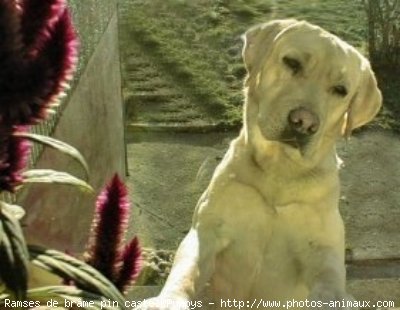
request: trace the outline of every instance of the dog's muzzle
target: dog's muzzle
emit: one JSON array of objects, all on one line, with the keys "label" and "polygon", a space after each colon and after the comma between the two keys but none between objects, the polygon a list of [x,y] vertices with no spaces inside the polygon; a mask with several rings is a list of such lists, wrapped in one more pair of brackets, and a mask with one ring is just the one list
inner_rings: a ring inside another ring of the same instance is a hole
[{"label": "dog's muzzle", "polygon": [[299,107],[290,111],[288,115],[286,128],[282,134],[281,141],[290,145],[297,148],[302,148],[309,142],[311,137],[318,131],[320,123],[318,116],[310,110],[303,107]]}]

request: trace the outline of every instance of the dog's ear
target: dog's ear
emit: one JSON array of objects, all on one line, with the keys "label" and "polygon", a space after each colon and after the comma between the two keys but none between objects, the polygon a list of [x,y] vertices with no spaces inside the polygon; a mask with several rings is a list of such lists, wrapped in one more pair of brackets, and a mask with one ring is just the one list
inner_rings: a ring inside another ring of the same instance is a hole
[{"label": "dog's ear", "polygon": [[344,133],[345,137],[349,137],[353,129],[357,128],[371,121],[377,114],[382,104],[382,95],[377,85],[377,81],[368,61],[364,61],[362,70],[363,72],[359,89],[352,99],[348,109]]},{"label": "dog's ear", "polygon": [[276,20],[266,23],[255,26],[249,29],[246,33],[242,35],[242,39],[244,42],[244,46],[242,52],[244,63],[248,73],[249,73],[254,69],[252,68],[258,67],[260,60],[265,59],[263,57],[271,46],[275,37],[284,29],[293,24],[299,22],[294,19],[286,19],[284,20]]}]

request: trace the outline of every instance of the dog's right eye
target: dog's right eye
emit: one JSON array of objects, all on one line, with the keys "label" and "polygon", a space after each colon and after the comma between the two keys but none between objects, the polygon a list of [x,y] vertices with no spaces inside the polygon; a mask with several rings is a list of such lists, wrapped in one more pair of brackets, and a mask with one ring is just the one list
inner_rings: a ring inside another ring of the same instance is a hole
[{"label": "dog's right eye", "polygon": [[333,93],[341,97],[346,97],[346,96],[348,92],[345,86],[341,85],[337,85],[333,87],[332,90]]},{"label": "dog's right eye", "polygon": [[302,67],[301,63],[297,60],[297,59],[286,56],[283,57],[283,63],[294,73],[292,74],[296,74],[301,71]]}]

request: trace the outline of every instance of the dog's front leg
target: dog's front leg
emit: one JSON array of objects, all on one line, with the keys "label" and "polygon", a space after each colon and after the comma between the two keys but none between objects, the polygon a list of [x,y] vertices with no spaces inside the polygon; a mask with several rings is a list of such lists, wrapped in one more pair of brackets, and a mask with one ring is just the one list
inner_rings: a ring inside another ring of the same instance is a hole
[{"label": "dog's front leg", "polygon": [[199,229],[192,228],[182,242],[176,254],[172,270],[160,295],[166,297],[175,296],[189,300],[195,297],[204,287],[214,270],[214,266],[216,251],[216,237],[212,235],[212,231],[203,231],[201,228]]},{"label": "dog's front leg", "polygon": [[146,300],[137,310],[184,310],[189,309],[189,303],[204,287],[210,278],[214,269],[214,264],[217,247],[216,239],[211,230],[204,230],[198,226],[191,229],[180,245],[177,251],[172,269],[163,289],[158,297],[153,298]]},{"label": "dog's front leg", "polygon": [[325,247],[314,252],[314,257],[310,260],[311,264],[308,265],[308,269],[306,273],[307,282],[310,289],[310,293],[307,299],[314,305],[313,309],[331,309],[357,309],[357,307],[353,307],[355,300],[351,295],[347,294],[345,286],[346,282],[346,273],[343,255],[333,248]]}]

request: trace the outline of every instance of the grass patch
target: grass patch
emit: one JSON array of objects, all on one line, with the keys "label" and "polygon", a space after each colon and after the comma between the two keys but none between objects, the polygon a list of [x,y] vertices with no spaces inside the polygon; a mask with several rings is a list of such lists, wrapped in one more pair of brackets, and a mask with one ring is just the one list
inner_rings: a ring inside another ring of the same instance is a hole
[{"label": "grass patch", "polygon": [[[242,41],[239,36],[252,25],[272,19],[293,17],[299,19],[304,19],[317,24],[338,35],[364,52],[367,33],[365,15],[362,5],[359,1],[331,0],[278,0],[274,1],[262,0],[154,0],[150,1],[136,0],[120,0],[121,37],[123,54],[129,52],[130,42],[134,41],[157,68],[159,75],[168,80],[189,100],[201,117],[235,127],[241,123],[242,101],[242,82],[245,72],[241,58]],[[161,108],[157,117],[157,110],[152,111],[151,121],[156,121],[158,117],[164,120]],[[193,119],[193,110],[186,116],[188,121]],[[384,120],[391,115],[391,111],[383,116]],[[177,104],[176,110],[182,108],[182,104]],[[129,72],[125,72],[125,78],[129,78]],[[393,94],[393,86],[388,93]],[[131,70],[126,66],[125,71]],[[174,106],[167,109],[174,110]]]},{"label": "grass patch", "polygon": [[242,121],[240,116],[242,100],[242,79],[244,75],[244,69],[240,59],[241,49],[240,35],[248,26],[257,20],[261,21],[261,15],[272,10],[272,4],[268,1],[252,0],[248,1],[230,0],[221,1],[203,0],[184,1],[172,0],[164,0],[144,1],[133,0],[121,2],[121,13],[123,21],[121,25],[124,48],[128,48],[129,40],[134,40],[159,69],[161,74],[169,77],[185,96],[198,106],[200,111],[210,118],[228,125],[238,125]]}]

